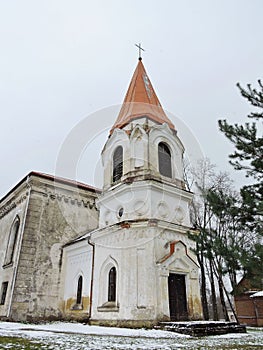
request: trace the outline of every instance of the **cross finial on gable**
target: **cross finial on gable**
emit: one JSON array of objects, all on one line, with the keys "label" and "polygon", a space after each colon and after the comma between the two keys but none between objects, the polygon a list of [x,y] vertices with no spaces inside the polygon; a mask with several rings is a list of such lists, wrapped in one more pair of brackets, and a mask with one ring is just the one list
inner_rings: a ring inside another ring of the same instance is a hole
[{"label": "cross finial on gable", "polygon": [[135,44],[135,45],[139,50],[139,60],[142,60],[141,53],[141,51],[145,51],[146,50],[142,48],[140,42],[139,44]]}]

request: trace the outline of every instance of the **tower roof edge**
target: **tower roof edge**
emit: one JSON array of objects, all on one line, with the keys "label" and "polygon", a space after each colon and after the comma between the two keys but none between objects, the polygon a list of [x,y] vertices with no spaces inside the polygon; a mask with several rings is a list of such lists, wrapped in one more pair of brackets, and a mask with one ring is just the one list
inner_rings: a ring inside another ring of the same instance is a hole
[{"label": "tower roof edge", "polygon": [[115,122],[110,131],[111,135],[115,128],[122,128],[130,122],[135,119],[139,118],[143,116],[148,118],[160,124],[167,123],[171,129],[176,130],[174,125],[167,116],[162,107],[144,67],[144,66],[140,57],[138,63],[133,75],[126,94],[120,111],[118,116]]}]

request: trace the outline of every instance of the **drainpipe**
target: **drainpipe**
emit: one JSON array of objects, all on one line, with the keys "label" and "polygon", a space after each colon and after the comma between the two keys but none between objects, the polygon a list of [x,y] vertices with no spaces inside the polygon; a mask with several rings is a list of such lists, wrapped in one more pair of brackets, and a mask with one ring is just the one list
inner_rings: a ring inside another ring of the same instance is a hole
[{"label": "drainpipe", "polygon": [[94,264],[95,248],[95,244],[90,241],[91,235],[90,238],[87,239],[88,244],[92,246],[92,264],[91,277],[90,294],[90,298],[89,315],[89,320],[91,317],[92,306],[93,292],[93,286],[94,270]]},{"label": "drainpipe", "polygon": [[18,243],[18,247],[17,251],[16,258],[13,275],[11,286],[10,299],[10,300],[7,313],[7,317],[9,318],[11,311],[12,304],[14,291],[15,284],[17,275],[18,265],[20,257],[20,254],[22,246],[23,237],[24,233],[25,225],[27,214],[29,203],[31,191],[31,187],[29,184],[29,175],[26,180],[26,186],[28,189],[28,196],[24,214],[21,230],[20,238]]}]

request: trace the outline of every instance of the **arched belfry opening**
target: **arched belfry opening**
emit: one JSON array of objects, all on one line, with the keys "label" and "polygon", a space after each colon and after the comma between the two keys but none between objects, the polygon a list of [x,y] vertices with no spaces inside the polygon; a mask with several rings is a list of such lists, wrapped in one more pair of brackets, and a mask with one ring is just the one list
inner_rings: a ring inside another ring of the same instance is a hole
[{"label": "arched belfry opening", "polygon": [[115,150],[113,154],[113,182],[120,180],[123,174],[123,150],[122,146],[118,146]]},{"label": "arched belfry opening", "polygon": [[172,171],[171,154],[170,150],[167,144],[163,142],[160,142],[158,145],[158,152],[159,170],[160,174],[167,177],[172,178]]}]

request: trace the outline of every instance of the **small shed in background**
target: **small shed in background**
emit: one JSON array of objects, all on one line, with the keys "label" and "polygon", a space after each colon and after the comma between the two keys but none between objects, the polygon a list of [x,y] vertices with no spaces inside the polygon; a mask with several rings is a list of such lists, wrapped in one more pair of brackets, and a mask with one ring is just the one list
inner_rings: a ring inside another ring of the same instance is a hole
[{"label": "small shed in background", "polygon": [[237,311],[238,320],[241,324],[245,324],[251,326],[263,326],[263,291],[247,291],[235,297],[236,313]]}]

